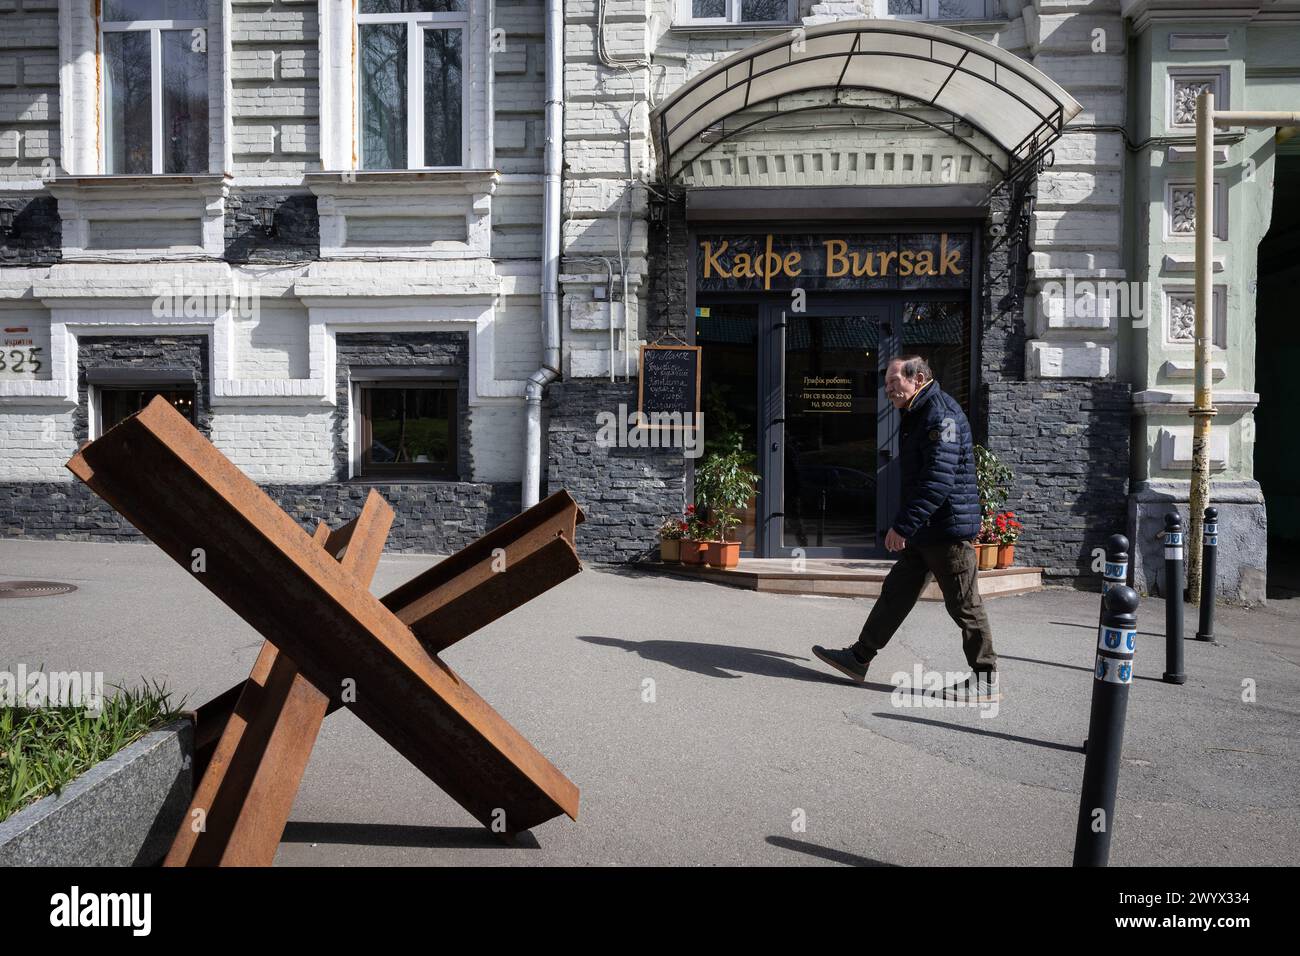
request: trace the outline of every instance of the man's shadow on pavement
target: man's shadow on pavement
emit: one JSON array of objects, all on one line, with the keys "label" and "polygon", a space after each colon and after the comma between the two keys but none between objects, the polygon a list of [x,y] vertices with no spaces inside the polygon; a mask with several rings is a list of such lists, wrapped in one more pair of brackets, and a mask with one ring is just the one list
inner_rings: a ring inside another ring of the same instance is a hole
[{"label": "man's shadow on pavement", "polygon": [[[657,640],[633,641],[601,636],[582,635],[577,639],[596,645],[618,648],[636,654],[643,659],[714,678],[738,678],[746,674],[822,683],[849,684],[847,680],[795,661],[810,661],[810,658],[757,648],[689,641]],[[895,689],[893,685],[867,683],[861,686],[890,693]]]}]

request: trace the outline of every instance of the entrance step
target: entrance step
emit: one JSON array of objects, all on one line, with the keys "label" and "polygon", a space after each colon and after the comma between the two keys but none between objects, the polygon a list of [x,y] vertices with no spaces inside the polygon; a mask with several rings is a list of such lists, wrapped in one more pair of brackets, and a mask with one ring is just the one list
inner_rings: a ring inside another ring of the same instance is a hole
[{"label": "entrance step", "polygon": [[[703,565],[651,562],[640,567],[669,574],[765,592],[858,598],[879,596],[884,579],[894,562],[882,559],[805,559],[803,571],[792,570],[792,560],[782,558],[742,558],[736,568],[726,570]],[[1007,569],[983,570],[978,573],[978,585],[982,597],[994,597],[1042,590],[1042,567],[1012,567]],[[942,594],[931,576],[921,594],[921,600],[942,601]]]}]

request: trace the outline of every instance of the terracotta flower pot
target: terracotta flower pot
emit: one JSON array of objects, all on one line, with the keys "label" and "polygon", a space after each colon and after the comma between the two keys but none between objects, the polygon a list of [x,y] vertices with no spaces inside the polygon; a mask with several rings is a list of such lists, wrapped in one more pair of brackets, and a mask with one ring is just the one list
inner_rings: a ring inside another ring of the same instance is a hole
[{"label": "terracotta flower pot", "polygon": [[669,563],[675,563],[681,561],[681,539],[660,539],[660,558],[662,562]]},{"label": "terracotta flower pot", "polygon": [[978,569],[983,570],[994,569],[997,565],[999,546],[998,544],[977,544],[978,562]]},{"label": "terracotta flower pot", "polygon": [[998,549],[998,558],[996,567],[1000,569],[1011,567],[1014,563],[1015,543],[1009,544],[1001,544]]},{"label": "terracotta flower pot", "polygon": [[737,566],[739,558],[740,541],[709,541],[707,545],[706,561],[710,566],[725,569],[733,568]]},{"label": "terracotta flower pot", "polygon": [[685,538],[680,542],[680,559],[683,564],[703,564],[705,560],[706,543]]}]

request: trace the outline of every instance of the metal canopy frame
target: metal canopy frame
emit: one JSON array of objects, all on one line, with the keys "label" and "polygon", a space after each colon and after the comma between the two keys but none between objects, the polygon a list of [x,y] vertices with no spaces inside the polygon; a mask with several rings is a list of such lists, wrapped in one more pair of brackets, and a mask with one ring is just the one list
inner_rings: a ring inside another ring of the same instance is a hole
[{"label": "metal canopy frame", "polygon": [[790,112],[839,107],[857,107],[897,114],[949,134],[982,155],[1006,178],[1015,178],[1034,166],[1083,107],[1049,77],[1009,52],[951,29],[923,23],[881,20],[859,20],[826,24],[785,35],[736,53],[681,87],[651,114],[662,178],[671,181],[675,159],[728,116],[790,96],[821,91],[860,91],[890,94],[947,113],[998,146],[1007,156],[1002,163],[956,131],[895,106],[833,102],[763,115],[706,143],[678,165],[678,172],[722,142],[758,124]]}]

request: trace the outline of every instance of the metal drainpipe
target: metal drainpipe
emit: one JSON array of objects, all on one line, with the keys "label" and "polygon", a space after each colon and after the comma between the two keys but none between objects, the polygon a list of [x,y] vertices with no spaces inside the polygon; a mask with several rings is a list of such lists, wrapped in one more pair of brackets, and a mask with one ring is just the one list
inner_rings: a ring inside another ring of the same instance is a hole
[{"label": "metal drainpipe", "polygon": [[563,155],[563,0],[547,0],[545,23],[546,74],[543,235],[542,312],[543,364],[529,377],[526,387],[526,425],[524,470],[521,492],[521,505],[526,509],[537,503],[540,497],[543,449],[541,403],[547,386],[560,377],[559,263],[561,232],[561,182]]}]

